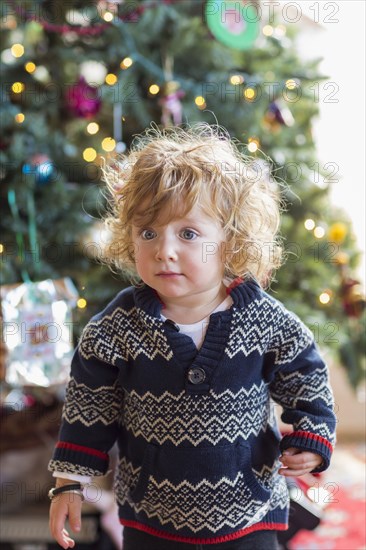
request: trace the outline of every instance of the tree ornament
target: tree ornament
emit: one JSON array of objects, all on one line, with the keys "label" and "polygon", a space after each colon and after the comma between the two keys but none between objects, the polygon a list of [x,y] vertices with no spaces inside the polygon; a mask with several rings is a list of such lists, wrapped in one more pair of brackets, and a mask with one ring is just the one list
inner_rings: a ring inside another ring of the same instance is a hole
[{"label": "tree ornament", "polygon": [[113,108],[113,132],[115,143],[116,141],[115,151],[117,154],[121,154],[125,152],[127,148],[126,143],[122,141],[123,135],[122,121],[123,119],[122,106],[122,102],[115,102]]},{"label": "tree ornament", "polygon": [[76,84],[69,87],[66,93],[66,103],[68,111],[73,115],[82,118],[90,118],[97,114],[101,107],[101,100],[99,96],[98,88],[95,87],[88,84],[83,76],[81,76]]},{"label": "tree ornament", "polygon": [[23,165],[22,172],[26,175],[34,175],[36,186],[42,186],[47,185],[51,180],[54,175],[55,171],[55,167],[53,161],[45,154],[41,153],[37,153],[31,157],[29,161]]},{"label": "tree ornament", "polygon": [[185,95],[184,91],[180,89],[180,84],[176,81],[172,80],[172,81],[167,82],[163,88],[163,95],[159,101],[159,103],[162,107],[162,114],[161,121],[165,128],[174,125],[178,125],[182,123],[182,112],[183,112],[181,100]]},{"label": "tree ornament", "polygon": [[7,150],[10,144],[10,139],[8,138],[0,138],[0,151],[3,151]]},{"label": "tree ornament", "polygon": [[58,384],[63,384],[68,380],[70,362],[73,351],[72,332],[72,319],[71,310],[75,305],[78,294],[70,278],[54,280],[50,279],[38,282],[28,282],[17,285],[4,285],[1,290],[3,317],[6,349],[6,383],[16,387],[28,386],[39,387],[47,387]]},{"label": "tree ornament", "polygon": [[347,265],[349,264],[349,255],[346,253],[342,251],[339,251],[335,256],[335,263],[342,268]]},{"label": "tree ornament", "polygon": [[343,309],[348,317],[354,317],[358,318],[361,317],[366,305],[365,295],[363,294],[361,285],[359,281],[346,276],[342,278],[340,291],[342,302]]},{"label": "tree ornament", "polygon": [[121,154],[125,152],[127,148],[127,147],[126,143],[120,141],[116,143],[115,152],[119,154]]},{"label": "tree ornament", "polygon": [[81,76],[85,79],[86,83],[91,86],[96,86],[101,85],[104,83],[107,72],[107,68],[104,64],[94,60],[90,60],[83,62],[80,66],[80,72]]},{"label": "tree ornament", "polygon": [[347,235],[347,227],[345,223],[340,222],[336,222],[330,226],[328,233],[328,238],[330,242],[333,242],[337,244],[342,244],[345,239]]},{"label": "tree ornament", "polygon": [[265,126],[269,128],[271,131],[276,132],[280,131],[283,126],[292,127],[295,121],[293,116],[291,112],[287,106],[280,100],[276,100],[271,102],[265,115],[263,121]]},{"label": "tree ornament", "polygon": [[254,43],[259,33],[259,25],[260,17],[254,5],[254,4],[235,1],[217,0],[208,0],[206,4],[206,18],[207,24],[214,37],[225,45],[237,50],[245,50],[251,47]]}]

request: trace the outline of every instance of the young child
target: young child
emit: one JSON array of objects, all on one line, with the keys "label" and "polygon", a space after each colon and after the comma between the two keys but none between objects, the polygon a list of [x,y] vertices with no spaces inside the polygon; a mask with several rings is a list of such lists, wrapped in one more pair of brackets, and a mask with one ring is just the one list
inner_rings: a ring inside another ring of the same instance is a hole
[{"label": "young child", "polygon": [[[213,549],[277,549],[276,531],[286,529],[289,501],[284,477],[322,471],[328,467],[334,441],[335,419],[327,369],[305,324],[261,288],[280,264],[281,249],[276,238],[279,222],[279,196],[274,184],[257,170],[223,131],[203,124],[188,129],[148,130],[117,170],[109,167],[105,175],[113,196],[113,214],[106,220],[112,237],[105,257],[116,267],[133,274],[135,285],[120,292],[108,306],[87,324],[74,356],[64,409],[62,426],[50,468],[57,479],[55,489],[51,490],[50,528],[53,536],[64,549],[75,545],[63,526],[68,515],[72,530],[80,530],[82,483],[108,472],[108,452],[117,440],[119,456],[115,485],[120,521],[124,528],[124,550]],[[275,402],[283,407],[282,421],[293,425],[293,431],[280,438],[274,413]]]}]

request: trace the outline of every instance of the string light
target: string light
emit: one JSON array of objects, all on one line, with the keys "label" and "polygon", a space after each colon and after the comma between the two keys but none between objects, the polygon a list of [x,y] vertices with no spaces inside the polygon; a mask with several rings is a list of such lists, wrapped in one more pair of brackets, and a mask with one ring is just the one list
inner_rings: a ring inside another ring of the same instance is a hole
[{"label": "string light", "polygon": [[256,93],[254,89],[250,87],[249,87],[245,89],[243,94],[246,99],[250,101],[254,99],[256,95]]},{"label": "string light", "polygon": [[309,218],[310,219],[305,220],[304,224],[305,228],[306,229],[310,231],[314,229],[315,227],[315,221]]},{"label": "string light", "polygon": [[107,11],[103,14],[103,18],[106,22],[110,22],[113,21],[114,17],[114,14],[112,12]]},{"label": "string light", "polygon": [[108,73],[105,78],[105,81],[108,85],[113,86],[111,85],[117,84],[116,83],[118,79],[116,75],[112,73]]},{"label": "string light", "polygon": [[97,153],[95,149],[90,147],[88,148],[86,148],[83,152],[83,157],[85,161],[90,162],[94,161],[97,156]]},{"label": "string light", "polygon": [[4,246],[1,242],[0,244],[0,253],[1,255],[4,251]]},{"label": "string light", "polygon": [[296,89],[297,87],[297,82],[293,79],[288,79],[285,84],[286,88],[290,90]]},{"label": "string light", "polygon": [[127,57],[123,59],[120,64],[121,69],[125,70],[126,69],[132,66],[133,62],[133,60],[129,57]]},{"label": "string light", "polygon": [[273,35],[274,30],[272,26],[270,25],[265,25],[262,30],[262,31],[265,36],[269,36]]},{"label": "string light", "polygon": [[331,291],[327,290],[326,290],[319,295],[319,302],[324,305],[330,304],[329,303],[331,299]]},{"label": "string light", "polygon": [[109,137],[105,137],[107,138],[104,138],[101,145],[104,151],[109,152],[113,151],[114,150],[116,146],[116,142],[113,138]]},{"label": "string light", "polygon": [[32,62],[27,62],[24,67],[27,72],[31,74],[32,73],[36,70],[36,65]]},{"label": "string light", "polygon": [[239,85],[243,83],[244,81],[244,79],[242,75],[232,75],[230,78],[230,83],[234,85]]},{"label": "string light", "polygon": [[17,113],[19,114],[15,115],[15,121],[18,123],[23,123],[25,119],[25,115],[22,113]]},{"label": "string light", "polygon": [[25,51],[24,48],[25,47],[21,44],[17,43],[11,47],[11,52],[14,57],[18,58],[23,56]]},{"label": "string light", "polygon": [[316,226],[314,230],[314,236],[319,239],[323,237],[324,237],[325,233],[325,229],[323,227],[319,226]]},{"label": "string light", "polygon": [[201,96],[197,96],[195,99],[195,103],[198,108],[200,109],[204,109],[206,106],[205,98]]},{"label": "string light", "polygon": [[160,89],[160,87],[156,84],[152,84],[149,88],[149,92],[151,95],[155,95],[159,93]]},{"label": "string light", "polygon": [[14,82],[12,86],[12,90],[13,92],[18,94],[23,92],[25,88],[24,83],[20,82]]},{"label": "string light", "polygon": [[281,37],[286,35],[286,29],[285,25],[279,24],[278,26],[277,24],[275,31],[277,36]]},{"label": "string light", "polygon": [[87,305],[87,301],[83,298],[79,298],[77,301],[77,307],[81,309],[84,309]]},{"label": "string light", "polygon": [[249,138],[247,147],[249,151],[253,153],[257,151],[259,146],[259,140],[255,138]]},{"label": "string light", "polygon": [[88,133],[92,135],[96,134],[99,130],[99,126],[98,124],[94,122],[90,122],[87,126],[86,130],[87,130]]}]

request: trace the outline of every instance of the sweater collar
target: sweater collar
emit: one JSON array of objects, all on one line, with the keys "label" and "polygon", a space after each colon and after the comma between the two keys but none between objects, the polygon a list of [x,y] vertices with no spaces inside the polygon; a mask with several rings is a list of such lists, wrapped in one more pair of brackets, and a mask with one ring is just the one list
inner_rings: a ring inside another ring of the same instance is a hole
[{"label": "sweater collar", "polygon": [[244,280],[238,277],[239,278],[234,279],[231,284],[227,287],[227,291],[230,295],[233,301],[234,306],[241,307],[245,307],[251,302],[260,297],[262,290],[259,284],[255,279],[251,278]]},{"label": "sweater collar", "polygon": [[[227,292],[231,297],[233,301],[233,305],[239,307],[243,307],[259,297],[261,293],[261,286],[253,279],[244,280],[238,277],[227,287]],[[134,289],[135,300],[136,306],[152,316],[160,318],[161,311],[163,307],[163,303],[160,299],[156,291],[147,285],[145,284]]]}]

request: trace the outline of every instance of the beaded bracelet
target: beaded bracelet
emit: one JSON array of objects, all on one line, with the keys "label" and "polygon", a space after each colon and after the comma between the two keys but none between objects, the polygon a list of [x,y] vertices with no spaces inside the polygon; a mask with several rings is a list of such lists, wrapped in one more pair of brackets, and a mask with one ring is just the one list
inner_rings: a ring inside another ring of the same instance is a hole
[{"label": "beaded bracelet", "polygon": [[84,496],[82,490],[83,489],[81,484],[80,483],[76,483],[74,484],[69,484],[58,487],[53,488],[52,487],[48,493],[48,496],[51,500],[61,493],[72,493],[76,494],[81,497],[82,500],[84,500]]}]

